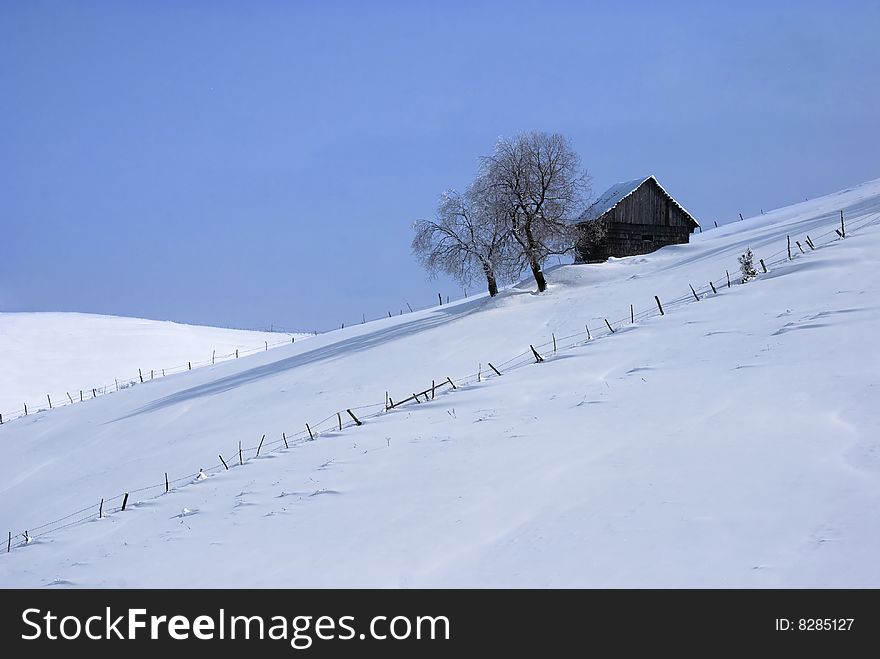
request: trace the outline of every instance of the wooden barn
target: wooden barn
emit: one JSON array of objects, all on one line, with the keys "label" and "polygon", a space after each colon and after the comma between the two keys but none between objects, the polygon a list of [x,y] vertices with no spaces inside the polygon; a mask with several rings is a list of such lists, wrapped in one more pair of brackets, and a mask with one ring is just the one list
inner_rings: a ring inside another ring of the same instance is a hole
[{"label": "wooden barn", "polygon": [[687,243],[692,232],[699,227],[699,223],[677,202],[666,191],[652,175],[631,181],[615,184],[599,197],[582,215],[578,224],[582,238],[577,241],[575,263],[601,262],[610,257],[622,257],[649,253],[666,245]]}]

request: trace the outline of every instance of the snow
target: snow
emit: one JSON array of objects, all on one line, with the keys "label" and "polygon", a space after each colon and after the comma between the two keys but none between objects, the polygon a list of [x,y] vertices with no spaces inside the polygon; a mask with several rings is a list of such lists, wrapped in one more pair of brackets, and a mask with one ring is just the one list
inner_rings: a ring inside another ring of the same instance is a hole
[{"label": "snow", "polygon": [[610,187],[596,199],[587,210],[582,219],[596,219],[613,208],[622,200],[631,194],[646,181],[651,177],[649,176],[631,180],[632,181],[618,182]]},{"label": "snow", "polygon": [[597,219],[611,210],[648,180],[653,180],[666,196],[681,210],[691,218],[696,226],[700,225],[688,211],[671,196],[653,175],[628,181],[616,183],[610,187],[598,197],[582,215],[581,220],[590,220]]},{"label": "snow", "polygon": [[[874,342],[880,328],[880,288],[875,277],[880,246],[880,180],[693,236],[691,242],[642,256],[548,270],[549,290],[537,296],[527,281],[490,300],[484,297],[335,331],[287,346],[160,379],[84,404],[37,414],[0,426],[0,528],[14,532],[13,551],[0,557],[0,584],[5,586],[474,587],[880,586],[880,412],[877,408],[880,361]],[[737,257],[749,246],[771,271],[742,286],[736,283]],[[438,390],[434,399],[383,411],[386,390],[398,402],[451,375],[457,386]],[[841,208],[847,217],[847,238],[839,241],[833,232]],[[37,526],[76,512],[67,528]],[[540,351],[545,361],[534,365],[528,344]],[[119,512],[121,493],[132,493],[126,511]],[[96,520],[100,498],[105,498],[105,519]],[[350,407],[364,424],[358,428],[346,414]],[[786,257],[786,235],[792,236],[793,260]],[[664,303],[665,316],[656,313],[655,295]],[[817,245],[814,252],[803,243],[808,233]],[[308,442],[305,423],[320,434]],[[164,494],[164,472],[171,478],[171,492]],[[347,422],[339,432],[337,410]]]},{"label": "snow", "polygon": [[138,368],[149,378],[151,369],[154,377],[181,371],[211,363],[213,353],[215,361],[234,358],[236,349],[241,354],[272,348],[310,335],[239,330],[180,324],[172,322],[80,313],[18,313],[0,312],[0,410],[5,421],[23,414],[24,403],[32,411],[48,407],[47,395],[51,396],[53,407],[71,403],[67,393],[78,403],[80,389],[84,398],[91,398],[93,387],[98,395],[116,390],[116,380],[122,385],[139,382]]}]

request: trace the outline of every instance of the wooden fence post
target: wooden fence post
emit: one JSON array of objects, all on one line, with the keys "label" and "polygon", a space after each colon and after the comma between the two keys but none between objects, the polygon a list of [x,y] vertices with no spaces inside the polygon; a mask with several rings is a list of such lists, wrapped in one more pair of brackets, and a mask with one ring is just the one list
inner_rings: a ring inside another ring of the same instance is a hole
[{"label": "wooden fence post", "polygon": [[631,324],[634,324],[634,307],[631,303],[630,308],[631,306]]},{"label": "wooden fence post", "polygon": [[268,342],[266,341],[264,341],[265,345],[265,351],[268,351]]},{"label": "wooden fence post", "polygon": [[129,496],[129,492],[125,492],[121,508],[121,511],[125,511],[127,504]]},{"label": "wooden fence post", "polygon": [[344,428],[342,428],[341,414],[340,412],[337,412],[338,422],[338,428],[340,431]]},{"label": "wooden fence post", "polygon": [[235,353],[235,358],[237,359],[239,356],[239,352],[238,348],[236,348]]},{"label": "wooden fence post", "polygon": [[[191,361],[188,361],[188,370],[192,370],[191,363]],[[152,371],[151,372],[152,374]]]},{"label": "wooden fence post", "polygon": [[815,247],[812,241],[808,235],[806,237],[806,241],[808,245],[808,247],[809,245],[812,251],[813,249],[814,251]]},{"label": "wooden fence post", "polygon": [[414,311],[408,302],[406,304],[408,308],[411,313]]},{"label": "wooden fence post", "polygon": [[48,394],[47,393],[47,398],[50,410],[51,409],[53,409],[50,395]]},{"label": "wooden fence post", "polygon": [[739,213],[740,220],[743,221],[744,217],[743,219],[742,213]]},{"label": "wooden fence post", "polygon": [[283,432],[282,434],[282,438],[286,449],[289,449],[289,446],[286,437],[286,433]]},{"label": "wooden fence post", "polygon": [[551,333],[552,340],[553,344],[553,349],[554,355],[557,351],[557,345],[555,335],[555,333]]},{"label": "wooden fence post", "polygon": [[66,392],[70,402],[70,404],[73,404],[74,401],[73,400],[69,393],[70,392]]},{"label": "wooden fence post", "polygon": [[143,383],[144,381],[142,371],[140,368],[138,369],[140,382]]},{"label": "wooden fence post", "polygon": [[239,439],[239,451],[240,465],[243,465],[243,461],[242,450],[241,442]]},{"label": "wooden fence post", "polygon": [[0,425],[2,425],[3,421],[2,417],[2,413],[0,413]]},{"label": "wooden fence post", "polygon": [[154,371],[155,370],[151,369],[150,374],[150,380],[153,380],[154,378]]},{"label": "wooden fence post", "polygon": [[715,221],[713,220],[715,227],[716,228],[718,228],[717,221]]},{"label": "wooden fence post", "polygon": [[82,403],[83,399],[83,392],[84,391],[80,390],[80,400]]},{"label": "wooden fence post", "polygon": [[354,414],[351,409],[346,410],[349,415],[353,419],[357,426],[359,426],[363,425],[361,421]]},{"label": "wooden fence post", "polygon": [[691,290],[693,295],[694,296],[696,301],[700,301],[700,299],[693,287],[693,286],[689,284]]},{"label": "wooden fence post", "polygon": [[431,396],[432,401],[435,397],[435,380],[432,379]]},{"label": "wooden fence post", "polygon": [[840,223],[841,225],[840,230],[840,234],[842,238],[846,237],[845,231],[844,218],[844,212],[842,209],[840,212]]},{"label": "wooden fence post", "polygon": [[28,415],[28,411],[26,403],[24,403],[24,416],[26,416]]},{"label": "wooden fence post", "polygon": [[787,247],[788,259],[792,261],[791,248],[790,239],[790,235],[787,235]]},{"label": "wooden fence post", "polygon": [[764,262],[763,259],[759,259],[761,265],[764,273],[767,273],[768,271]]},{"label": "wooden fence post", "polygon": [[452,378],[448,377],[447,380],[451,386],[454,390],[458,388],[456,386],[454,383],[451,379]]},{"label": "wooden fence post", "polygon": [[439,302],[441,307],[443,305],[443,301],[442,296],[439,292],[438,294]]},{"label": "wooden fence post", "polygon": [[731,284],[730,280],[729,271],[726,270],[727,282],[727,287],[730,288],[731,288]]},{"label": "wooden fence post", "polygon": [[715,287],[713,282],[710,279],[710,286],[713,292],[713,294],[717,294],[717,292],[716,287]]},{"label": "wooden fence post", "polygon": [[168,493],[170,489],[168,476],[167,472],[164,473],[165,479],[165,492]]},{"label": "wooden fence post", "polygon": [[263,434],[258,446],[256,453],[256,457],[258,457],[260,453],[260,451],[266,436]]},{"label": "wooden fence post", "polygon": [[102,518],[103,518],[103,509],[104,499],[102,498],[99,505],[99,519]]},{"label": "wooden fence post", "polygon": [[591,333],[588,325],[585,325],[587,336],[588,341],[591,340]]},{"label": "wooden fence post", "polygon": [[117,391],[118,393],[119,389],[118,379],[115,378],[116,391]]},{"label": "wooden fence post", "polygon": [[541,356],[536,350],[533,345],[529,344],[537,363],[543,362],[544,360]]},{"label": "wooden fence post", "polygon": [[9,553],[11,550],[11,539],[12,535],[10,530],[8,533],[7,553]]},{"label": "wooden fence post", "polygon": [[615,331],[612,327],[606,317],[603,321],[607,324],[606,325],[612,334],[616,332]]},{"label": "wooden fence post", "polygon": [[310,440],[314,440],[314,436],[312,432],[308,423],[304,424],[306,425],[307,430],[310,437]]},{"label": "wooden fence post", "polygon": [[97,389],[93,388],[93,398],[96,398],[96,390]]},{"label": "wooden fence post", "polygon": [[489,367],[497,374],[495,375],[501,376],[501,374],[496,367],[495,367],[490,363],[488,363]]},{"label": "wooden fence post", "polygon": [[796,244],[802,254],[805,253],[802,247],[800,242],[796,240]]},{"label": "wooden fence post", "polygon": [[227,464],[222,455],[217,456],[219,457],[222,463],[226,470],[229,470],[229,468]]},{"label": "wooden fence post", "polygon": [[212,353],[212,365],[216,364],[215,363],[216,350],[213,350]]},{"label": "wooden fence post", "polygon": [[657,304],[661,317],[665,314],[658,296],[655,295],[655,300]]}]

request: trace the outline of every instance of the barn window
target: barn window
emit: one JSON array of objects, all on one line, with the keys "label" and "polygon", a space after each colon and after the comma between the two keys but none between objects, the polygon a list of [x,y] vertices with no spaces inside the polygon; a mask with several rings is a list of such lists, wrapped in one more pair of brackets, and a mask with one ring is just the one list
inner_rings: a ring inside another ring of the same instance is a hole
[{"label": "barn window", "polygon": [[641,239],[646,242],[653,242],[654,238],[654,236],[650,234],[642,234]]}]

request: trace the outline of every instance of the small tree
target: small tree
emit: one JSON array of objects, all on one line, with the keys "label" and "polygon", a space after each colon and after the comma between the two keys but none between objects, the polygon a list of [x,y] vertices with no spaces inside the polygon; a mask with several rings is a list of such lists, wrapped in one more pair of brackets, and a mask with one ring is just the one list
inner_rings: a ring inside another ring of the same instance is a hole
[{"label": "small tree", "polygon": [[494,297],[498,292],[498,280],[506,278],[513,262],[507,257],[509,234],[505,225],[495,221],[488,208],[475,197],[473,186],[463,195],[452,189],[442,194],[434,220],[418,220],[412,225],[415,233],[412,243],[413,251],[431,276],[435,276],[438,272],[445,272],[464,285],[471,283],[478,276],[485,278],[489,294]]},{"label": "small tree", "polygon": [[489,215],[505,220],[511,238],[518,247],[520,263],[530,268],[540,293],[546,289],[546,282],[541,265],[548,255],[566,253],[572,250],[577,238],[577,231],[574,225],[589,191],[589,177],[582,171],[579,158],[563,135],[538,132],[520,134],[512,140],[502,139],[497,143],[493,155],[483,159],[483,168],[474,191],[483,198],[483,204],[493,209]]},{"label": "small tree", "polygon": [[757,276],[757,272],[753,264],[753,255],[750,248],[748,248],[746,253],[742,255],[738,258],[742,275],[741,283],[745,283]]}]

